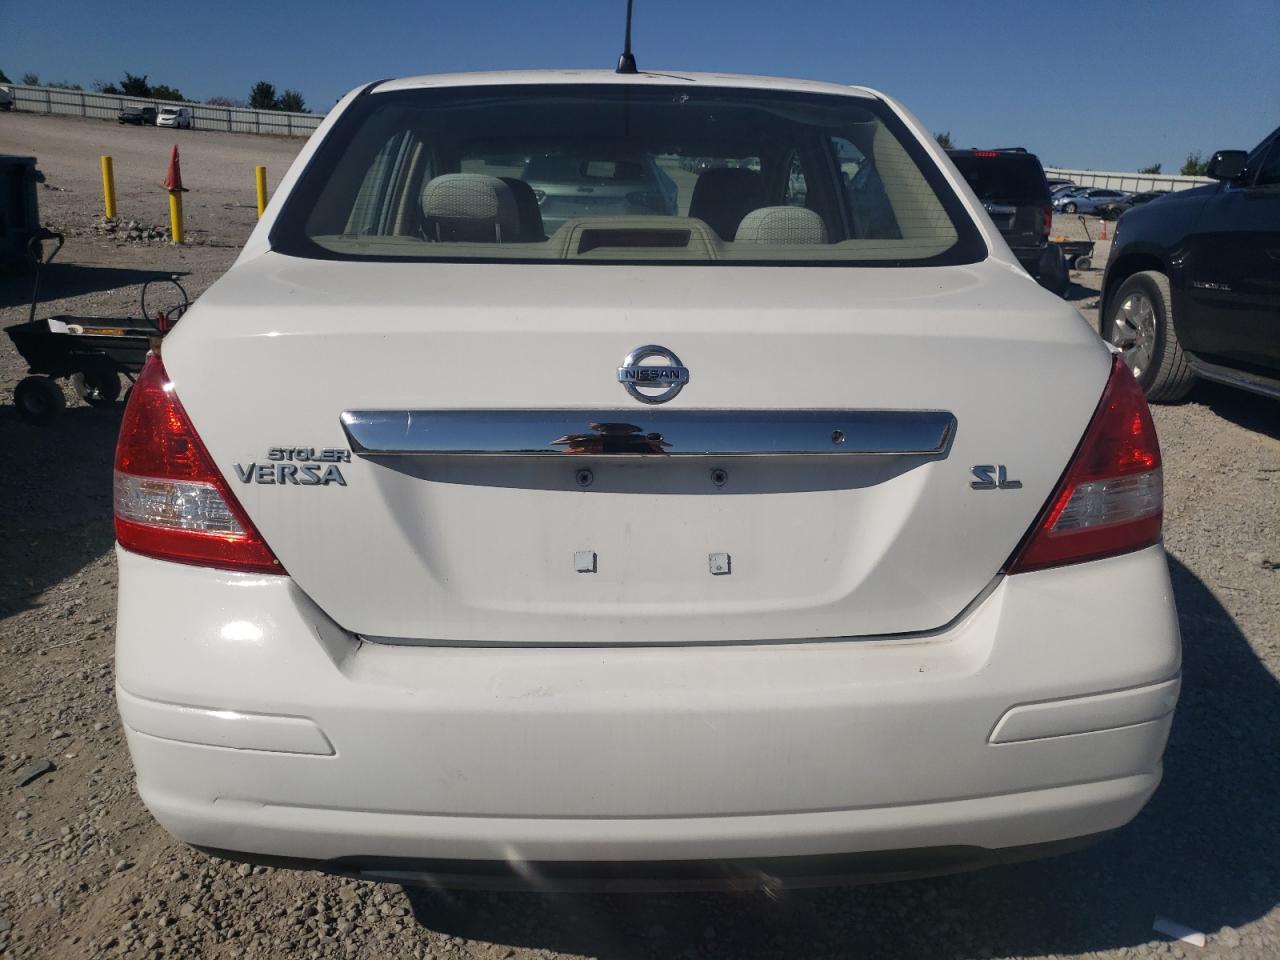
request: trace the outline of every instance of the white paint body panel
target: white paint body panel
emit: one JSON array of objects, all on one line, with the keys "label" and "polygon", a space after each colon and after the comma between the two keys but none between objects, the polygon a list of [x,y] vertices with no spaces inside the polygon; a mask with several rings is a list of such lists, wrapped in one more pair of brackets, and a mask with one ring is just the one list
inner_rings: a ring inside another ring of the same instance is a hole
[{"label": "white paint body panel", "polygon": [[[166,366],[208,449],[253,520],[299,585],[344,628],[366,636],[467,642],[594,643],[601,642],[727,642],[868,635],[937,629],[955,617],[996,574],[1046,501],[1093,413],[1111,365],[1105,347],[1072,309],[1000,264],[914,269],[319,263],[266,254],[236,267],[202,298],[164,345]],[[874,458],[859,462],[733,463],[724,488],[711,485],[708,464],[656,460],[600,463],[590,490],[577,488],[573,471],[585,461],[418,464],[361,460],[342,465],[347,486],[299,487],[241,483],[234,466],[263,462],[271,446],[345,447],[339,416],[344,410],[558,408],[643,410],[616,381],[616,368],[630,350],[647,341],[671,347],[691,370],[692,381],[665,409],[922,409],[954,412],[959,426],[946,459]],[[1022,489],[976,493],[968,468],[981,463],[1006,463]],[[716,551],[733,556],[733,574],[710,578],[706,557]],[[598,553],[599,572],[580,576],[572,559],[582,549]]]},{"label": "white paint body panel", "polygon": [[1006,578],[965,620],[933,639],[714,647],[619,647],[610,649],[422,648],[361,643],[331,622],[288,578],[238,575],[170,564],[122,552],[117,678],[123,698],[310,719],[333,745],[332,757],[207,746],[216,733],[178,726],[141,733],[126,725],[142,797],[164,826],[191,843],[241,851],[321,859],[345,856],[558,860],[692,859],[813,854],[965,844],[999,847],[1069,838],[1118,827],[1136,813],[1158,782],[1172,703],[1152,696],[1148,714],[1125,713],[1115,728],[1074,735],[1070,715],[1059,732],[1040,724],[1040,739],[998,745],[988,741],[1001,718],[1020,705],[1158,685],[1179,675],[1180,650],[1164,553],[1157,547],[1112,559]]}]

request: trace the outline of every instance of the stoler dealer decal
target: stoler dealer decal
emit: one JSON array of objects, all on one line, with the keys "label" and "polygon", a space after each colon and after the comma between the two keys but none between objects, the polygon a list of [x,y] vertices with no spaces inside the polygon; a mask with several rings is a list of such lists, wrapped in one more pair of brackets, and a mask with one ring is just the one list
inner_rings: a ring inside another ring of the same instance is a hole
[{"label": "stoler dealer decal", "polygon": [[235,464],[234,469],[241,482],[273,485],[286,484],[310,486],[335,484],[347,486],[338,464],[351,462],[350,450],[338,448],[290,447],[269,448],[266,463]]}]

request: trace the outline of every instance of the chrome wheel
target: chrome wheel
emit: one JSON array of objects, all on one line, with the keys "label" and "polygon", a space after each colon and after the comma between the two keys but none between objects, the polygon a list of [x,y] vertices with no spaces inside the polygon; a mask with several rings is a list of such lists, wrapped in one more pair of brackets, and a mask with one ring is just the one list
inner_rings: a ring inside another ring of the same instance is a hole
[{"label": "chrome wheel", "polygon": [[1113,344],[1121,349],[1124,361],[1139,380],[1149,369],[1155,352],[1157,316],[1152,302],[1144,293],[1135,290],[1128,293],[1120,304],[1114,319],[1110,339]]}]

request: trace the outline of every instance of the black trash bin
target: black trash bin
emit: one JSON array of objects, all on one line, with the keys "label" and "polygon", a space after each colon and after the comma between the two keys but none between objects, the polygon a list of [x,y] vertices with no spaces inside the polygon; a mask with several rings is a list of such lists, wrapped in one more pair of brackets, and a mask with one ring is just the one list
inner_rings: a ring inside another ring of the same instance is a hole
[{"label": "black trash bin", "polygon": [[44,179],[36,168],[37,158],[11,155],[0,155],[0,270],[26,270],[33,266],[29,244],[40,229],[36,184]]}]

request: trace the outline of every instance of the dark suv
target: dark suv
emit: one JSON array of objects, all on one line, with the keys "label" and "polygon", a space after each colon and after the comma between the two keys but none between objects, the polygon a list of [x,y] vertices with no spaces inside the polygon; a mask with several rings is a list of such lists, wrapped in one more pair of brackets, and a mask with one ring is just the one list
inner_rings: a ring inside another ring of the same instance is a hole
[{"label": "dark suv", "polygon": [[157,114],[156,107],[132,105],[124,108],[117,115],[118,123],[151,126],[155,125]]},{"label": "dark suv", "polygon": [[1208,172],[1218,183],[1174,193],[1130,210],[1119,221],[1103,281],[1101,335],[1119,348],[1151,401],[1177,401],[1200,376],[1280,399],[1280,132],[1277,128],[1252,151],[1224,150],[1213,155]]},{"label": "dark suv", "polygon": [[991,150],[948,150],[948,155],[974,191],[1018,260],[1031,275],[1053,289],[1067,279],[1057,251],[1047,243],[1052,221],[1052,207],[1049,186],[1040,162],[1035,155],[1019,148]]}]

